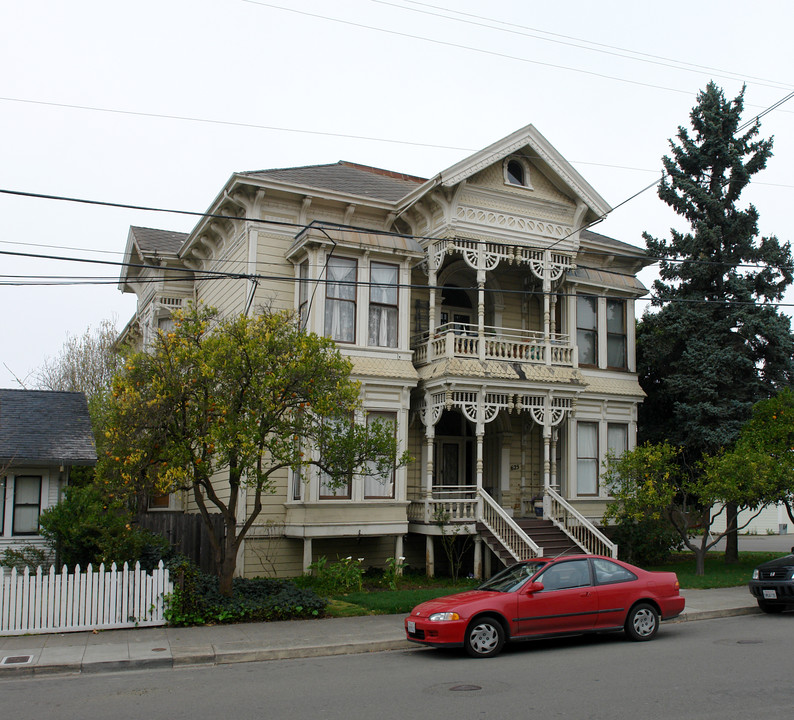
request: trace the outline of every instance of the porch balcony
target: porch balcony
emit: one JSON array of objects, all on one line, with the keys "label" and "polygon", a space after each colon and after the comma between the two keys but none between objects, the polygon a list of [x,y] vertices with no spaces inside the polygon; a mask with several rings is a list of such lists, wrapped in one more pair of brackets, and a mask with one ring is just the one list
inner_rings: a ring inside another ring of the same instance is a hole
[{"label": "porch balcony", "polygon": [[414,363],[417,367],[446,359],[461,358],[508,362],[529,363],[568,367],[574,367],[574,348],[569,335],[557,333],[546,335],[542,332],[488,326],[484,326],[482,334],[479,334],[477,325],[457,322],[440,325],[433,333],[427,332],[413,336]]}]

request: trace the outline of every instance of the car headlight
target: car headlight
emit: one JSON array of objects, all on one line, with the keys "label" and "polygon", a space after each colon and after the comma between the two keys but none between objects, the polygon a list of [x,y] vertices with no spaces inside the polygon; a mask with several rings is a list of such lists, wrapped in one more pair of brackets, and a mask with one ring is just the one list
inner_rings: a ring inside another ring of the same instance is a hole
[{"label": "car headlight", "polygon": [[455,612],[441,612],[439,613],[435,613],[430,615],[428,619],[433,622],[440,621],[448,621],[459,620],[460,618],[459,614]]},{"label": "car headlight", "polygon": [[759,579],[759,571],[758,569],[754,569],[752,575],[752,579],[755,580]]}]

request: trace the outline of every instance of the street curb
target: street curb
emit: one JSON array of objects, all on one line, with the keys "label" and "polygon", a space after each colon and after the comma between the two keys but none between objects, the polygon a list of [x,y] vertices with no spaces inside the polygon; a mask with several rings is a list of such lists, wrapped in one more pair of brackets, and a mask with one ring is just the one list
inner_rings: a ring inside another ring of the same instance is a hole
[{"label": "street curb", "polygon": [[[256,649],[179,654],[156,658],[143,658],[123,660],[54,664],[50,665],[0,666],[0,680],[25,677],[76,674],[95,674],[115,672],[126,670],[143,670],[161,668],[173,669],[277,660],[302,659],[388,651],[417,651],[425,648],[402,639],[385,640],[264,649]],[[730,609],[698,611],[683,614],[664,623],[681,623],[730,617],[760,614],[760,609],[756,607],[740,607]]]}]

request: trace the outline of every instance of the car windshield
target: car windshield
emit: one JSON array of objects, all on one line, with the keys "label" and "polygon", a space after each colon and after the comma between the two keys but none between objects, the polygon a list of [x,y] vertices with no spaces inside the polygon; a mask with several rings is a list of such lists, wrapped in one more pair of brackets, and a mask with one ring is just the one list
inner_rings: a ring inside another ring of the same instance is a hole
[{"label": "car windshield", "polygon": [[522,563],[506,568],[491,578],[480,585],[477,589],[482,590],[502,592],[511,592],[516,590],[524,584],[527,580],[541,569],[547,563],[538,561]]}]

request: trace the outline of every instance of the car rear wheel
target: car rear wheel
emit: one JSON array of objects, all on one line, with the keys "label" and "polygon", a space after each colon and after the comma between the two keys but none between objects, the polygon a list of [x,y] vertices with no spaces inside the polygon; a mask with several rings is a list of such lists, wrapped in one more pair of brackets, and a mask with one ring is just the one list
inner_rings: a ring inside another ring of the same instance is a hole
[{"label": "car rear wheel", "polygon": [[631,609],[626,619],[625,628],[626,635],[633,641],[647,641],[652,639],[656,634],[658,630],[660,622],[658,613],[652,605],[645,603],[639,603]]},{"label": "car rear wheel", "polygon": [[465,650],[471,657],[480,658],[491,657],[495,655],[502,649],[505,639],[504,629],[499,621],[489,616],[476,619],[467,628],[464,641]]},{"label": "car rear wheel", "polygon": [[772,604],[758,598],[757,602],[760,609],[765,613],[773,614],[782,613],[786,609],[786,605],[776,604]]}]

